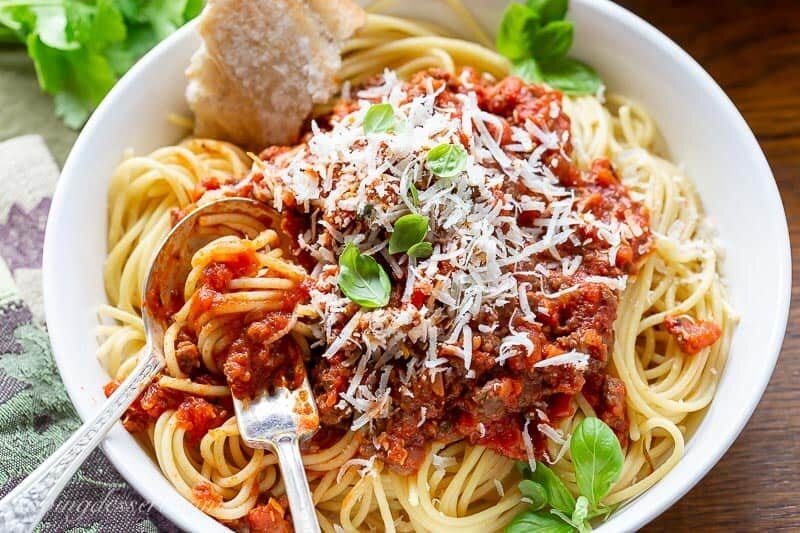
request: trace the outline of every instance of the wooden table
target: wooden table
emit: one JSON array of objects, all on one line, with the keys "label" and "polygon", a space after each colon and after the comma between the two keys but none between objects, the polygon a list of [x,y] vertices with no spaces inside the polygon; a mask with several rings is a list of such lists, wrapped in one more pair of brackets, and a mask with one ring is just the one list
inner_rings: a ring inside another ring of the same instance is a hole
[{"label": "wooden table", "polygon": [[[690,53],[717,81],[734,101],[755,133],[769,160],[780,190],[788,219],[794,252],[800,251],[800,1],[690,0],[620,0],[622,4],[660,29]],[[796,304],[800,301],[800,267],[795,260],[793,270],[792,309],[783,349],[770,385],[748,426],[718,465],[683,499],[645,529],[649,532],[718,531],[800,531],[800,330],[800,312]]]}]

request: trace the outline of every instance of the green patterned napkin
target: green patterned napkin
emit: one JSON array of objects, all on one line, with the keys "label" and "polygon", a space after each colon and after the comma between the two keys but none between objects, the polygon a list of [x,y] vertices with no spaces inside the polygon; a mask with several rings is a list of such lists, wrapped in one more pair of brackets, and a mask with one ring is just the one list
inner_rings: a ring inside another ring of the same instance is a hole
[{"label": "green patterned napkin", "polygon": [[[53,187],[59,172],[41,137],[30,135],[0,143],[0,498],[8,493],[20,480],[48,457],[80,424],[55,367],[41,312],[40,276],[42,239]],[[124,481],[100,450],[96,450],[77,473],[39,527],[42,532],[149,532],[178,530]],[[84,354],[91,363],[93,354]]]}]

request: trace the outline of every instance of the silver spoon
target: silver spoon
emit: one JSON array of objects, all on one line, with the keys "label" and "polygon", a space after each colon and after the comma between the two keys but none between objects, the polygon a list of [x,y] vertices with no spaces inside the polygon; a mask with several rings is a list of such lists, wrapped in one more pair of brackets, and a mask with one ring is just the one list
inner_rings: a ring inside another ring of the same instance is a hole
[{"label": "silver spoon", "polygon": [[[0,501],[0,531],[7,533],[24,533],[32,531],[53,504],[71,477],[143,390],[164,367],[163,342],[168,318],[160,315],[148,304],[143,307],[143,319],[147,342],[135,369],[107,400],[100,411],[84,424],[52,455]],[[245,406],[236,399],[235,408],[242,437],[249,446],[273,449],[277,455],[296,531],[311,532],[320,531],[299,449],[299,441],[314,434],[319,424],[316,408],[307,378],[302,386],[293,392],[279,387],[271,396],[261,393]],[[263,225],[278,230],[277,223],[280,217],[276,212],[255,201],[241,198],[227,198],[206,205],[193,211],[171,230],[160,247],[146,280],[143,301],[166,305],[175,294],[181,294],[194,252],[215,238],[225,234],[240,233],[233,227],[223,228],[202,224],[205,216],[223,214],[244,215]]]}]

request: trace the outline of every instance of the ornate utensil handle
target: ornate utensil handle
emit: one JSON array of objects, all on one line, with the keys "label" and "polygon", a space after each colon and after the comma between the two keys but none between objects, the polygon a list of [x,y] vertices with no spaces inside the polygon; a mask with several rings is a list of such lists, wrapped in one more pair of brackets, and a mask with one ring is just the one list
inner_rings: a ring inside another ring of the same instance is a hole
[{"label": "ornate utensil handle", "polygon": [[279,460],[279,465],[289,503],[293,523],[295,531],[306,533],[318,533],[320,528],[301,457],[299,445],[296,436],[287,434],[277,438],[273,444]]},{"label": "ornate utensil handle", "polygon": [[53,504],[69,480],[86,458],[103,439],[109,430],[124,413],[140,392],[164,366],[163,359],[148,348],[144,348],[149,354],[141,360],[135,369],[105,403],[99,413],[85,423],[57,450],[47,460],[31,473],[13,490],[0,501],[0,531],[8,533],[26,533],[32,531]]}]

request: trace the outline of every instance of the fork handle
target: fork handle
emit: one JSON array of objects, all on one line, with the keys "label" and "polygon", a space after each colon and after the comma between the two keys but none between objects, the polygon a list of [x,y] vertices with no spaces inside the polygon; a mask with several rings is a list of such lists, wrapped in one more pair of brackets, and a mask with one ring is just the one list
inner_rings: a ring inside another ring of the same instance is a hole
[{"label": "fork handle", "polygon": [[148,349],[150,355],[141,360],[133,372],[108,399],[98,413],[84,424],[42,464],[25,478],[17,487],[0,500],[0,532],[26,533],[32,531],[54,502],[71,477],[87,457],[104,438],[109,429],[116,423],[137,396],[143,387],[148,384],[163,366],[163,361]]},{"label": "fork handle", "polygon": [[279,461],[280,470],[289,502],[294,528],[299,533],[320,533],[320,528],[300,452],[299,443],[294,434],[280,436],[275,440],[274,445]]}]

